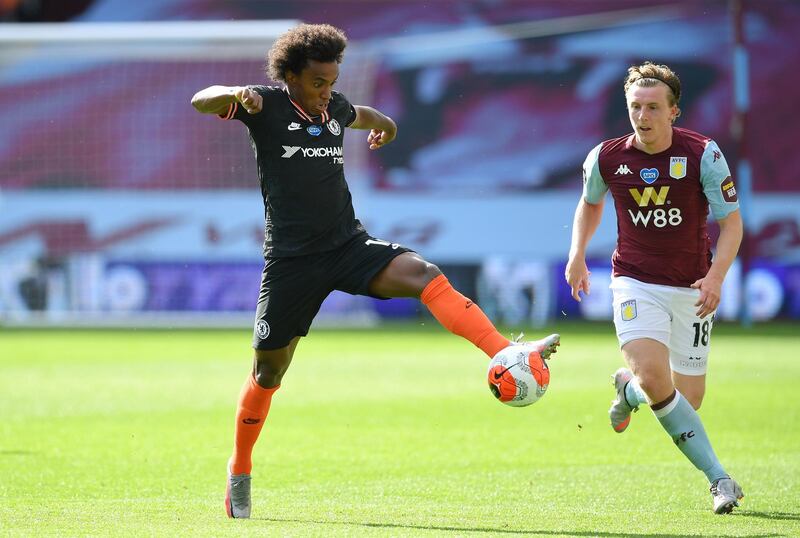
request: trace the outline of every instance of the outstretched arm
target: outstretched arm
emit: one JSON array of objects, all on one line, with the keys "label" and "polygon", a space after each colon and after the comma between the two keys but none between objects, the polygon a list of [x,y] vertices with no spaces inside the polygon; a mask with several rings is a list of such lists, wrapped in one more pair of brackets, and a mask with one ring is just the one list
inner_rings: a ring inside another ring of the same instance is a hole
[{"label": "outstretched arm", "polygon": [[215,85],[204,89],[196,93],[192,98],[191,103],[195,109],[202,113],[215,114],[222,114],[226,112],[230,104],[236,102],[240,103],[248,113],[255,114],[261,111],[262,107],[262,98],[260,94],[254,90],[246,86],[240,86],[232,87]]},{"label": "outstretched arm", "polygon": [[395,122],[390,118],[372,107],[364,106],[354,106],[356,113],[356,120],[348,127],[356,129],[370,129],[367,141],[371,150],[377,149],[389,143],[396,137],[397,129]]},{"label": "outstretched arm", "polygon": [[722,284],[727,273],[737,254],[743,235],[743,226],[740,211],[737,209],[724,218],[717,221],[720,227],[720,235],[717,242],[716,252],[711,266],[705,277],[696,281],[691,287],[700,290],[700,296],[695,305],[699,307],[697,315],[702,318],[716,310],[720,301]]},{"label": "outstretched arm", "polygon": [[585,261],[585,254],[589,241],[595,232],[602,218],[604,203],[602,199],[596,204],[590,204],[581,196],[574,218],[569,259],[565,271],[565,278],[571,289],[572,297],[580,303],[581,299],[579,292],[583,291],[586,295],[590,293],[590,273]]}]

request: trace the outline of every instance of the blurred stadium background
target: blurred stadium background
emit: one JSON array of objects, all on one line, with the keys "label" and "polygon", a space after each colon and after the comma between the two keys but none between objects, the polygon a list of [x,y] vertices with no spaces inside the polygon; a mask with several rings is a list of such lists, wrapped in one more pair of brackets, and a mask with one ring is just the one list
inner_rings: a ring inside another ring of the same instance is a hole
[{"label": "blurred stadium background", "polygon": [[[0,325],[250,326],[260,281],[263,216],[254,161],[244,127],[197,114],[188,103],[194,92],[212,84],[263,83],[264,57],[274,36],[299,21],[331,23],[345,29],[350,38],[339,89],[355,103],[373,105],[392,116],[399,125],[399,139],[380,152],[367,152],[361,131],[348,134],[345,169],[359,215],[373,235],[409,245],[440,266],[497,321],[509,325],[541,325],[552,321],[611,318],[607,283],[616,230],[610,206],[591,247],[594,294],[579,305],[573,302],[563,281],[573,211],[581,189],[581,161],[597,142],[629,132],[621,86],[627,65],[649,59],[670,65],[680,74],[684,88],[680,125],[715,137],[738,179],[747,233],[740,260],[727,279],[720,314],[725,319],[800,319],[800,154],[792,148],[800,136],[800,110],[793,101],[800,78],[800,3],[791,0],[731,1],[519,1],[421,2],[189,0],[0,0]],[[424,316],[414,300],[378,301],[334,293],[325,304],[316,324],[360,325]]]}]

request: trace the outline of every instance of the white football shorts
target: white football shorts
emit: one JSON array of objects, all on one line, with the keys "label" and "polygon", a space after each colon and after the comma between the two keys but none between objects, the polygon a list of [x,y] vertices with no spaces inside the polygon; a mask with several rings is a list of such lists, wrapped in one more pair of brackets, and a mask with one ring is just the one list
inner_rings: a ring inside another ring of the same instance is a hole
[{"label": "white football shorts", "polygon": [[706,374],[714,314],[701,318],[695,314],[698,308],[695,304],[701,292],[695,289],[652,284],[645,283],[628,277],[613,277],[610,285],[613,295],[614,321],[620,348],[630,341],[642,338],[648,338],[656,340],[668,347],[670,355],[670,363],[672,371],[686,375],[702,375]]}]

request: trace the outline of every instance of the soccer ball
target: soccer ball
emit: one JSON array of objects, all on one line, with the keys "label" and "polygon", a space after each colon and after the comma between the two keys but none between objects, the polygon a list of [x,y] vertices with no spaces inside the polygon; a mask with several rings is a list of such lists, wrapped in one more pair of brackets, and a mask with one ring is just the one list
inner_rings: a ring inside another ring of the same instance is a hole
[{"label": "soccer ball", "polygon": [[539,353],[524,345],[513,345],[503,349],[494,356],[490,362],[487,376],[490,390],[498,400],[505,404],[516,407],[528,406],[539,400],[545,393],[548,387],[550,376],[549,368]]}]

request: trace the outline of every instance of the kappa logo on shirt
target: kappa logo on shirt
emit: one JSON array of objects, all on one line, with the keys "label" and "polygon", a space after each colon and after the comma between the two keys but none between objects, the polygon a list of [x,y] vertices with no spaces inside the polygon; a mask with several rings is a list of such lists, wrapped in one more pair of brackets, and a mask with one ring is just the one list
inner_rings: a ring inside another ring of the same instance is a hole
[{"label": "kappa logo on shirt", "polygon": [[289,124],[287,128],[289,131],[300,130],[302,127],[299,123],[295,122],[293,122]]},{"label": "kappa logo on shirt", "polygon": [[615,175],[622,175],[633,174],[633,173],[629,168],[627,164],[621,164],[618,168],[615,173]]}]

